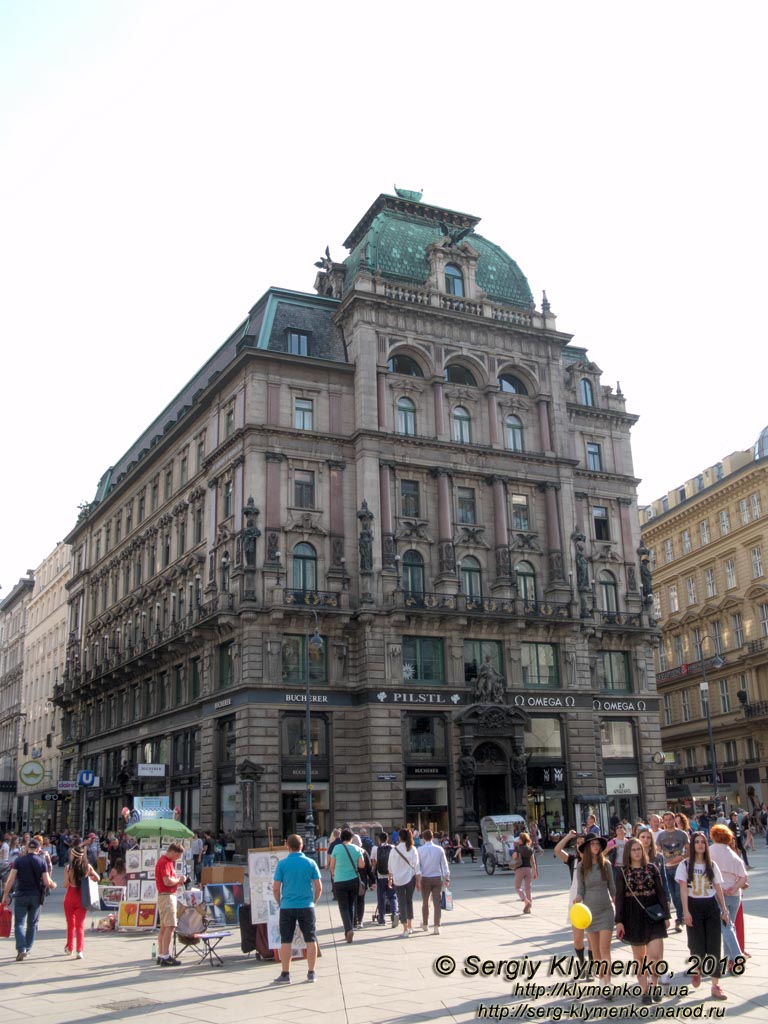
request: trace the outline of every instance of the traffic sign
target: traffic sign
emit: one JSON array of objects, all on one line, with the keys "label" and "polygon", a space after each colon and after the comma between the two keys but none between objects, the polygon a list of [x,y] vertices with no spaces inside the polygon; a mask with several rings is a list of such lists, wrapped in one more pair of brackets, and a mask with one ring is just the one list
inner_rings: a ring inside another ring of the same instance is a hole
[{"label": "traffic sign", "polygon": [[95,779],[95,773],[91,770],[82,770],[78,772],[77,781],[79,785],[86,787],[90,787],[94,785]]}]

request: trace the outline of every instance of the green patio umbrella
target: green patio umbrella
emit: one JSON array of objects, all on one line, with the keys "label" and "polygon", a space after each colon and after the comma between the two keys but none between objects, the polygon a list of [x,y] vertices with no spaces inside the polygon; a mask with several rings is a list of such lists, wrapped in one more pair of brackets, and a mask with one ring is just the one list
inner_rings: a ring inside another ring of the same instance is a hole
[{"label": "green patio umbrella", "polygon": [[170,818],[149,818],[135,823],[125,829],[125,834],[139,839],[156,836],[177,839],[193,838],[194,834],[188,827],[181,822]]}]

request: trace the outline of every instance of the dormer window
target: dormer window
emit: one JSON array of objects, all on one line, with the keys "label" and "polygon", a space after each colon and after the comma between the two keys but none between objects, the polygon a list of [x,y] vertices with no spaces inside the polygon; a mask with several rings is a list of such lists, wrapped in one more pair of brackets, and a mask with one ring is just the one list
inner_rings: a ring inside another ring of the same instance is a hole
[{"label": "dormer window", "polygon": [[580,386],[581,404],[588,406],[594,406],[594,398],[592,384],[587,378],[582,378],[580,382]]},{"label": "dormer window", "polygon": [[456,297],[464,297],[465,294],[463,274],[459,267],[454,264],[447,264],[445,267],[445,290],[447,294]]},{"label": "dormer window", "polygon": [[288,335],[288,353],[306,357],[308,354],[308,342],[309,338],[308,334],[301,332],[289,330]]}]

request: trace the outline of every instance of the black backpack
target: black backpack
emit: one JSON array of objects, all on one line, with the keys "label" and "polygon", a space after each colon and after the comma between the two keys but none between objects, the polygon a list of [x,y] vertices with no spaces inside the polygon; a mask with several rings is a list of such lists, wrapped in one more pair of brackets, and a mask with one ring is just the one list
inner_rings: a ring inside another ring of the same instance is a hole
[{"label": "black backpack", "polygon": [[393,848],[389,843],[383,844],[378,848],[376,863],[376,871],[379,876],[386,876],[388,873],[388,864],[391,852]]}]

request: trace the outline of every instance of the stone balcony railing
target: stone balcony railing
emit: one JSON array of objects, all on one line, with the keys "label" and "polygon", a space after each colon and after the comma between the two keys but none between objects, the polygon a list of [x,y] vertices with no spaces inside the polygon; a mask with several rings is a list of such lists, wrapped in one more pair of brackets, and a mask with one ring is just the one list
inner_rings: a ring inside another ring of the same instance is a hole
[{"label": "stone balcony railing", "polygon": [[398,284],[388,281],[379,281],[376,288],[377,292],[397,301],[414,305],[431,307],[521,326],[530,326],[545,327],[545,316],[534,310],[528,311],[495,304],[485,299],[477,301],[428,289]]}]

